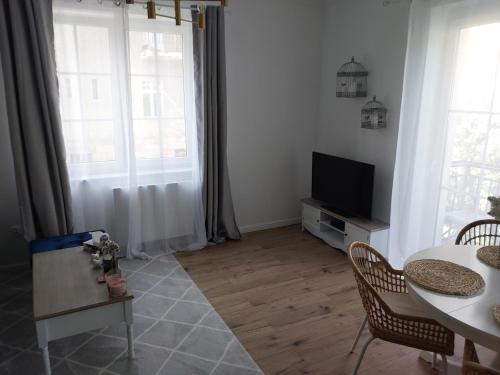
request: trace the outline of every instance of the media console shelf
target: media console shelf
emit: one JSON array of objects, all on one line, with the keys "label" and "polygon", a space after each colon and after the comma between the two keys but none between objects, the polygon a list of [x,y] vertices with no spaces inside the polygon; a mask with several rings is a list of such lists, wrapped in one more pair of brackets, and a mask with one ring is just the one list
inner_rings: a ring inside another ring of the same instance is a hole
[{"label": "media console shelf", "polygon": [[349,244],[355,241],[361,241],[369,244],[387,257],[387,253],[389,229],[389,225],[383,222],[376,220],[371,220],[359,217],[347,218],[326,209],[322,207],[322,202],[310,198],[302,199],[302,229],[307,231],[325,241],[328,245],[346,252]]}]

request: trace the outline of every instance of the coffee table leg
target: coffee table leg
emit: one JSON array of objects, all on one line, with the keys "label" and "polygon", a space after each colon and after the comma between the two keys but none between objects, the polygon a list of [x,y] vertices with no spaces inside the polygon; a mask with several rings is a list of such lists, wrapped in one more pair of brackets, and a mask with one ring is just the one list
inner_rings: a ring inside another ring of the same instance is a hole
[{"label": "coffee table leg", "polygon": [[125,320],[127,327],[128,349],[128,354],[130,359],[133,359],[135,355],[134,347],[133,324],[133,317],[132,302],[127,300],[124,304],[124,310]]},{"label": "coffee table leg", "polygon": [[128,348],[128,355],[130,359],[133,359],[135,355],[134,346],[133,327],[133,325],[131,324],[127,324],[127,328]]},{"label": "coffee table leg", "polygon": [[45,370],[45,374],[47,375],[51,375],[51,370],[50,359],[49,355],[48,346],[44,346],[46,347],[42,348],[42,352]]},{"label": "coffee table leg", "polygon": [[39,348],[42,350],[43,361],[46,375],[51,375],[51,370],[49,353],[48,346],[48,329],[46,325],[45,321],[41,320],[36,322],[36,327],[38,343]]}]

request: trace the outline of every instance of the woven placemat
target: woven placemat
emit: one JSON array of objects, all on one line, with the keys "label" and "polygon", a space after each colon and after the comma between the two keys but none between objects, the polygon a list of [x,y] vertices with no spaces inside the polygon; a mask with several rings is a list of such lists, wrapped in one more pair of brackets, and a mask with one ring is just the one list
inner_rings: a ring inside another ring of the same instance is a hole
[{"label": "woven placemat", "polygon": [[454,263],[441,260],[426,259],[422,260],[418,260],[408,263],[404,268],[404,275],[412,282],[423,288],[436,292],[450,295],[471,296],[480,292],[485,287],[485,282],[481,275],[470,269]]},{"label": "woven placemat", "polygon": [[497,305],[493,307],[493,315],[498,324],[500,324],[500,305]]},{"label": "woven placemat", "polygon": [[477,254],[478,258],[483,262],[489,265],[498,269],[500,269],[500,246],[486,246],[479,249],[478,248]]}]

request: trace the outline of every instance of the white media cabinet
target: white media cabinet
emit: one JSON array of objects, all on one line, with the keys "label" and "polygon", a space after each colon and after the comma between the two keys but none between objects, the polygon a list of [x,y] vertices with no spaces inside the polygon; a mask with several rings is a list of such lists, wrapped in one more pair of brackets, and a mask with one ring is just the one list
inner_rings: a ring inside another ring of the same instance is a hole
[{"label": "white media cabinet", "polygon": [[313,199],[302,199],[302,229],[308,231],[315,236],[320,238],[331,246],[346,252],[350,243],[357,241],[368,243],[387,258],[387,253],[389,230],[389,225],[383,222],[376,220],[371,220],[359,217],[347,218],[326,209],[322,207],[322,203]]}]

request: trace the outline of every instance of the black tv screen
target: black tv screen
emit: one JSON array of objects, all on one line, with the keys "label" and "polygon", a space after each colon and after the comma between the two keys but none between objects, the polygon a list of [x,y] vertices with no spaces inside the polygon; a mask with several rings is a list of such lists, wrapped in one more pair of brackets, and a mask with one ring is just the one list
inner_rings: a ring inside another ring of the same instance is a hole
[{"label": "black tv screen", "polygon": [[346,217],[361,216],[371,219],[372,208],[373,185],[375,166],[368,164],[315,152],[313,154],[312,177],[312,198],[322,202],[324,208],[342,215]]}]

